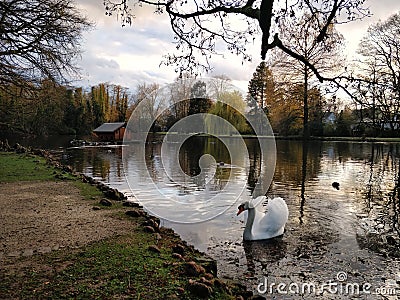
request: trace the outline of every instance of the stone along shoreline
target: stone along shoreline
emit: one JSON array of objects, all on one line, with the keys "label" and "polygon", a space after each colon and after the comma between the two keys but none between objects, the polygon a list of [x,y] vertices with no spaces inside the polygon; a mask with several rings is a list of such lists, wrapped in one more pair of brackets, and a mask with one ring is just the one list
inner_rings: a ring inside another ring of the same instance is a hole
[{"label": "stone along shoreline", "polygon": [[2,244],[0,251],[0,299],[69,298],[85,299],[92,298],[188,299],[251,299],[257,297],[238,284],[220,280],[217,276],[216,262],[204,254],[199,252],[185,242],[172,230],[159,226],[159,219],[147,214],[138,203],[127,201],[124,195],[117,191],[84,175],[75,173],[70,167],[61,165],[49,152],[41,150],[31,150],[18,145],[12,148],[1,143],[0,159],[2,166],[0,177],[1,228],[0,233]]}]

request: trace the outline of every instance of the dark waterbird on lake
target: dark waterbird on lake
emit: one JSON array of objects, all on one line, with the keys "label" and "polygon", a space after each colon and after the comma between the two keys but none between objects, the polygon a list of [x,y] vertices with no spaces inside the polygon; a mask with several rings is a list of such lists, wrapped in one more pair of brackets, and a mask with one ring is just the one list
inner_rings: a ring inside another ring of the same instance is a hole
[{"label": "dark waterbird on lake", "polygon": [[243,203],[238,208],[237,216],[244,211],[248,211],[246,226],[243,233],[243,239],[248,241],[255,240],[264,240],[279,236],[283,234],[285,225],[288,219],[289,211],[286,202],[280,197],[268,200],[266,213],[261,211],[256,207],[258,206],[267,199],[264,195]]},{"label": "dark waterbird on lake", "polygon": [[332,187],[336,189],[337,190],[341,189],[340,188],[339,185],[341,185],[337,182],[333,182],[332,185]]}]

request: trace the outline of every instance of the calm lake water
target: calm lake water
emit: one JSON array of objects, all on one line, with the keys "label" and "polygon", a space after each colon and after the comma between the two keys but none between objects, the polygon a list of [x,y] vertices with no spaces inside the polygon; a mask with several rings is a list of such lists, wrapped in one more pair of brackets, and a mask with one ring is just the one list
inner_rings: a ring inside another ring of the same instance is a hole
[{"label": "calm lake water", "polygon": [[[170,216],[176,216],[175,221],[191,219],[196,224],[185,224],[162,220],[162,225],[171,227],[185,240],[218,260],[219,276],[236,279],[256,291],[258,286],[267,298],[271,292],[280,299],[314,299],[317,292],[300,296],[296,293],[280,294],[273,288],[280,283],[298,285],[311,282],[319,289],[325,283],[336,283],[342,290],[321,289],[324,299],[382,299],[379,293],[384,294],[387,299],[397,299],[393,292],[399,293],[400,274],[399,259],[400,225],[399,221],[400,161],[400,144],[343,142],[311,142],[304,144],[300,141],[276,141],[277,160],[273,180],[266,196],[284,198],[288,204],[290,215],[283,237],[264,242],[243,243],[242,236],[244,225],[242,216],[236,217],[237,203],[232,203],[231,195],[239,196],[238,202],[249,199],[257,176],[260,172],[260,148],[255,138],[245,140],[249,156],[233,164],[225,145],[214,138],[192,137],[179,148],[173,144],[167,146],[159,140],[148,143],[144,154],[139,145],[71,148],[62,151],[63,160],[76,169],[145,202],[146,207],[157,207],[157,191],[174,199],[175,201],[159,203],[159,210]],[[202,165],[201,159],[206,154],[212,155],[217,163]],[[359,293],[345,289],[347,283],[358,285],[362,289]],[[140,164],[138,155],[146,155],[146,165]],[[142,180],[148,172],[154,184]],[[333,182],[340,182],[340,190],[331,187]],[[230,147],[235,148],[236,139],[232,139]],[[363,284],[369,284],[371,288],[362,290]],[[202,221],[209,216],[214,217],[207,221]],[[271,290],[262,289],[271,286]]]}]

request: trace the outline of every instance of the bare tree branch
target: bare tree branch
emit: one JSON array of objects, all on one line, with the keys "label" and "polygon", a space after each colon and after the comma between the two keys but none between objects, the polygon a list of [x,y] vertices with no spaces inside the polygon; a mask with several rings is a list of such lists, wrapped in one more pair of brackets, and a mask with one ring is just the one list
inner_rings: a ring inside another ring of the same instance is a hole
[{"label": "bare tree branch", "polygon": [[80,53],[79,44],[82,32],[92,26],[90,22],[78,12],[70,0],[5,0],[0,2],[0,84],[11,83],[38,82],[44,78],[48,78],[60,82],[65,82],[69,76],[78,74],[75,64],[75,60]]},{"label": "bare tree branch", "polygon": [[[177,72],[187,71],[196,73],[196,69],[207,71],[211,69],[209,57],[216,54],[216,42],[223,41],[227,49],[241,57],[243,61],[252,61],[252,54],[248,52],[246,46],[254,41],[257,36],[261,37],[261,59],[265,59],[269,50],[277,47],[294,58],[303,62],[314,72],[320,81],[325,79],[307,59],[287,46],[287,41],[280,39],[285,29],[279,26],[280,20],[287,19],[297,21],[304,12],[319,18],[310,17],[309,22],[317,22],[319,32],[314,38],[314,43],[322,43],[329,33],[329,28],[334,25],[350,22],[370,15],[369,10],[363,7],[365,0],[322,0],[318,1],[306,0],[238,0],[233,2],[229,0],[202,1],[198,0],[167,0],[163,1],[139,0],[104,0],[106,13],[111,15],[115,11],[120,16],[123,24],[131,24],[136,6],[145,5],[153,6],[156,13],[166,12],[169,16],[172,29],[176,36],[177,49],[181,54],[170,53],[166,57],[166,64],[173,64],[178,65]],[[243,24],[239,29],[237,24]]]}]

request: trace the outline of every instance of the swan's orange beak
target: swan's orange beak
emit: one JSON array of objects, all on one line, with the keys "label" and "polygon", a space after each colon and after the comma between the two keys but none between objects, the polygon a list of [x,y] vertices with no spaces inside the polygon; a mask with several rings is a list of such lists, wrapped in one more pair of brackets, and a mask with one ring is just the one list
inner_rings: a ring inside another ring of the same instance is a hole
[{"label": "swan's orange beak", "polygon": [[244,206],[242,205],[241,204],[238,208],[237,216],[243,212],[244,210]]}]

